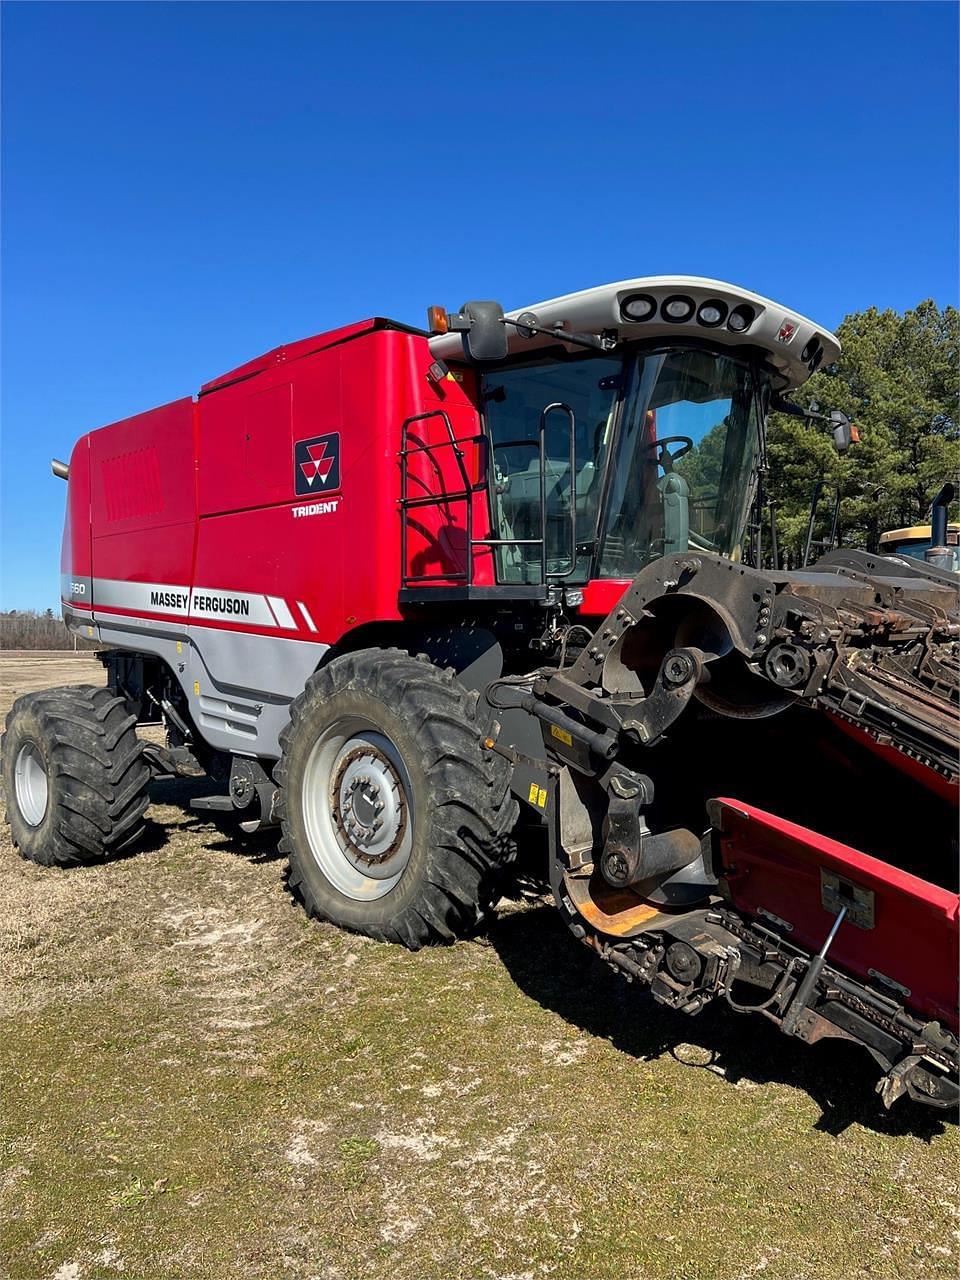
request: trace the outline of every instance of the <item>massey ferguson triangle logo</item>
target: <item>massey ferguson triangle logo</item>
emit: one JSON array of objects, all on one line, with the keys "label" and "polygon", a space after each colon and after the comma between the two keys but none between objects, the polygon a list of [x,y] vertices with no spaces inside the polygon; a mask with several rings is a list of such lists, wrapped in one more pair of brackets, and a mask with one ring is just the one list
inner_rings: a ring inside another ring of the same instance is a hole
[{"label": "massey ferguson triangle logo", "polygon": [[336,491],[340,488],[340,433],[331,433],[295,443],[295,493],[300,496]]}]

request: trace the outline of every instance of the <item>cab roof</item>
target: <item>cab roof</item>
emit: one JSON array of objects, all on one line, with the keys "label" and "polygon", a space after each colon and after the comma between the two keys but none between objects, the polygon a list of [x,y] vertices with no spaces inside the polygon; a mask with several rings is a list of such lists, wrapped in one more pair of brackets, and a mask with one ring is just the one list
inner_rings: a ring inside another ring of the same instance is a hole
[{"label": "cab roof", "polygon": [[[628,279],[575,292],[506,312],[511,320],[531,311],[547,329],[559,324],[569,331],[596,334],[614,330],[622,340],[686,338],[699,337],[721,346],[761,348],[785,379],[783,389],[799,387],[819,366],[834,363],[841,351],[840,342],[832,332],[788,307],[736,285],[708,278],[679,275],[664,275]],[[552,334],[539,334],[527,339],[510,326],[507,330],[510,355],[564,343]],[[461,351],[461,338],[455,333],[431,338],[431,351],[440,358],[456,360]],[[678,320],[665,311],[667,303],[689,303],[689,314]],[[638,311],[649,307],[645,319],[631,319],[630,304]],[[741,316],[748,322],[739,329],[733,327]]]},{"label": "cab roof", "polygon": [[[929,541],[932,536],[932,527],[929,523],[925,525],[907,527],[886,531],[880,535],[879,543],[881,547],[897,543],[912,541]],[[947,528],[947,534],[960,534],[960,523],[948,523]]]}]

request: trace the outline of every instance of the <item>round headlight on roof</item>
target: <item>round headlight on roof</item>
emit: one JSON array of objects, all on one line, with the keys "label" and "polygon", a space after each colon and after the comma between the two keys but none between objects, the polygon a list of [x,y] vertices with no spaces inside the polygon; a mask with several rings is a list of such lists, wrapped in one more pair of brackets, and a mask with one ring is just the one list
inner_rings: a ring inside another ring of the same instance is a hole
[{"label": "round headlight on roof", "polygon": [[694,309],[693,299],[682,295],[676,295],[666,298],[661,307],[661,314],[665,320],[675,323],[681,323],[687,320],[692,316]]},{"label": "round headlight on roof", "polygon": [[818,336],[813,335],[801,352],[801,360],[805,362],[811,361],[815,358],[816,354],[820,347]]},{"label": "round headlight on roof", "polygon": [[697,312],[697,319],[699,323],[707,327],[715,327],[721,324],[727,315],[727,306],[722,300],[712,299],[701,304]]},{"label": "round headlight on roof", "polygon": [[621,318],[627,321],[639,322],[649,319],[654,313],[656,309],[656,300],[648,294],[635,294],[623,299],[620,308]]},{"label": "round headlight on roof", "polygon": [[756,314],[754,307],[744,304],[740,304],[730,313],[728,328],[733,332],[739,333],[745,331],[754,321]]}]

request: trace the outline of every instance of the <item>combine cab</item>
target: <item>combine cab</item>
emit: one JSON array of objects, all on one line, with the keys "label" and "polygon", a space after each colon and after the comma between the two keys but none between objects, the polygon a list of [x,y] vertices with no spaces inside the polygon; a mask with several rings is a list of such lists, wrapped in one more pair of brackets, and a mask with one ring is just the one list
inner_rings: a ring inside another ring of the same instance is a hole
[{"label": "combine cab", "polygon": [[[662,1002],[693,1014],[713,999],[764,1017],[806,1042],[834,1036],[863,1044],[881,1067],[879,1089],[887,1105],[903,1094],[942,1108],[957,1101],[958,577],[936,563],[838,550],[801,572],[762,571],[759,542],[765,420],[770,409],[803,412],[784,398],[840,349],[831,333],[780,305],[727,284],[690,277],[652,277],[592,289],[506,314],[494,303],[469,303],[455,315],[433,307],[426,332],[376,319],[282,347],[205,385],[198,395],[85,435],[56,472],[69,480],[62,572],[64,618],[101,644],[109,688],[56,690],[19,699],[8,721],[2,759],[12,834],[25,857],[60,866],[96,859],[138,838],[151,775],[203,768],[213,790],[194,805],[235,815],[246,831],[279,824],[293,889],[311,914],[412,948],[472,930],[508,880],[516,843],[533,823],[546,825],[555,902],[575,937]],[[168,747],[142,746],[135,724],[163,723]],[[840,448],[851,440],[850,424],[837,413],[828,421]]]}]

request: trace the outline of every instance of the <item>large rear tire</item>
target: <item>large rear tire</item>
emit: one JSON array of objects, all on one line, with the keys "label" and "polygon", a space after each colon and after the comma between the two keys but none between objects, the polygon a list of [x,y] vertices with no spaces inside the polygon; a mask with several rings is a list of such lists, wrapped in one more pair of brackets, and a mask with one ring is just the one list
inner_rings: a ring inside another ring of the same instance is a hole
[{"label": "large rear tire", "polygon": [[98,861],[134,843],[143,830],[151,773],[135,730],[136,719],[109,689],[90,686],[67,686],[26,695],[16,700],[8,716],[0,750],[7,819],[13,841],[22,856],[41,865],[68,867]]},{"label": "large rear tire", "polygon": [[289,858],[289,886],[310,914],[377,939],[400,942],[413,950],[432,942],[449,942],[474,930],[499,895],[514,848],[510,835],[519,809],[509,790],[510,767],[502,757],[482,746],[483,727],[477,720],[477,699],[449,672],[399,650],[366,650],[341,656],[313,675],[291,708],[291,721],[281,736],[282,755],[273,775],[279,786],[278,810],[282,827],[281,849]]}]

